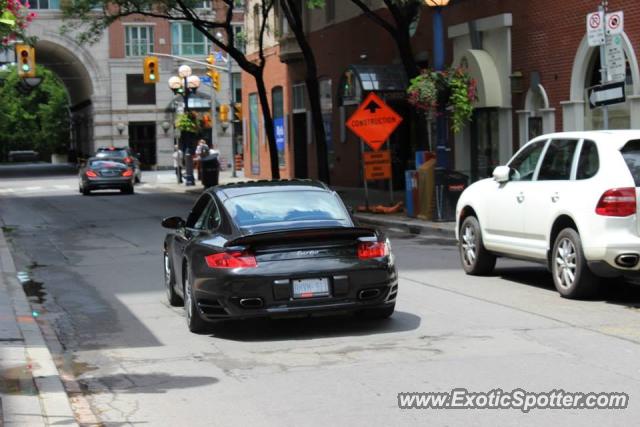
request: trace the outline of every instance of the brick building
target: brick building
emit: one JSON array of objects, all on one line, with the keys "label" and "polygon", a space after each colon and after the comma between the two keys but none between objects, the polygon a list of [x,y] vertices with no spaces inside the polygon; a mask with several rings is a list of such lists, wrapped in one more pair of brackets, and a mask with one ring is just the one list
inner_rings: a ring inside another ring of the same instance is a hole
[{"label": "brick building", "polygon": [[[566,130],[599,129],[603,126],[602,109],[591,109],[586,101],[586,88],[599,84],[599,49],[588,46],[586,38],[586,14],[597,10],[597,0],[535,1],[509,0],[452,0],[443,11],[447,44],[447,64],[465,66],[478,81],[479,97],[473,121],[457,135],[450,135],[451,161],[455,168],[477,179],[490,175],[493,166],[506,162],[517,148],[531,137],[545,132]],[[379,84],[388,103],[406,118],[391,139],[395,183],[401,186],[404,169],[414,169],[413,152],[425,144],[425,140],[412,140],[410,129],[414,126],[410,109],[393,80],[400,63],[395,46],[388,34],[370,21],[349,1],[327,1],[323,10],[304,11],[304,24],[318,64],[331,166],[332,183],[339,185],[360,185],[360,145],[355,136],[345,128],[344,122],[367,92]],[[304,67],[301,54],[276,9],[270,27],[275,29],[267,43],[267,85],[273,107],[283,117],[284,143],[280,143],[282,176],[315,176],[315,147],[304,87]],[[609,11],[624,11],[624,32],[616,40],[624,50],[626,61],[626,103],[610,107],[609,128],[640,128],[640,77],[636,45],[640,37],[640,2],[632,0],[609,0]],[[243,102],[246,107],[245,174],[252,176],[268,177],[269,172],[268,154],[253,80],[243,73]],[[412,41],[416,59],[421,66],[427,66],[432,52],[431,10],[424,5]],[[388,15],[381,1],[371,0],[371,7],[384,17]],[[249,41],[253,38],[254,15],[246,16]],[[255,51],[255,44],[249,43],[249,52]],[[250,11],[257,0],[248,1]]]}]

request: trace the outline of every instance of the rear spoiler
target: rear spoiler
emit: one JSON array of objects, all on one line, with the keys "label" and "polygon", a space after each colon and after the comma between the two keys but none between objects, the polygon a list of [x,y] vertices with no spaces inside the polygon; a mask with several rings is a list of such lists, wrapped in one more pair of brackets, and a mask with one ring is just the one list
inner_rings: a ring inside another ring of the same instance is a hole
[{"label": "rear spoiler", "polygon": [[331,238],[354,239],[364,237],[376,237],[377,233],[375,229],[360,227],[334,227],[330,228],[320,228],[277,231],[258,233],[239,237],[229,241],[223,246],[227,247],[249,245],[259,243],[280,242],[284,240],[290,241],[309,240],[320,238]]}]

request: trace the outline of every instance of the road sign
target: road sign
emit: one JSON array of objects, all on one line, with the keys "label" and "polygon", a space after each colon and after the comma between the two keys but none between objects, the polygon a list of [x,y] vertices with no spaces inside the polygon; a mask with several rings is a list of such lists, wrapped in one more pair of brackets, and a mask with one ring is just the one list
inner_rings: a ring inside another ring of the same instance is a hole
[{"label": "road sign", "polygon": [[391,155],[390,150],[366,152],[363,153],[363,159],[365,174],[365,179],[369,181],[374,180],[387,179],[391,179]]},{"label": "road sign", "polygon": [[611,83],[598,86],[594,86],[588,89],[588,95],[590,107],[592,108],[625,102],[626,99],[625,94],[625,81],[619,82]]},{"label": "road sign", "polygon": [[619,11],[615,12],[606,14],[606,31],[607,35],[612,35],[619,34],[623,33],[624,21],[624,16],[623,11]]},{"label": "road sign", "polygon": [[625,80],[626,76],[626,63],[624,51],[622,45],[622,36],[618,34],[613,35],[608,35],[606,38],[605,53],[606,57],[607,77],[607,82]]},{"label": "road sign", "polygon": [[587,24],[587,28],[588,42],[589,46],[597,46],[601,45],[605,43],[604,32],[604,12],[600,11],[597,12],[589,13],[586,20]]},{"label": "road sign", "polygon": [[347,121],[346,126],[369,145],[374,151],[378,151],[385,142],[401,122],[402,118],[379,98],[375,93],[371,92],[365,100]]}]

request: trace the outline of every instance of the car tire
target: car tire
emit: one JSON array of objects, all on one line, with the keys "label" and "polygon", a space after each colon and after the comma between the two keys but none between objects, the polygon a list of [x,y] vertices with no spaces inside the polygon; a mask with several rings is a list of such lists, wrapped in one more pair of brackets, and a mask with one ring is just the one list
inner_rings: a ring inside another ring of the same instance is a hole
[{"label": "car tire", "polygon": [[134,194],[134,188],[133,184],[130,184],[130,185],[126,187],[121,189],[121,192],[125,194]]},{"label": "car tire", "polygon": [[562,297],[573,299],[582,299],[592,297],[596,295],[598,290],[599,280],[590,270],[583,252],[580,236],[576,230],[572,228],[565,228],[556,237],[551,255],[551,269],[554,285]]},{"label": "car tire", "polygon": [[85,187],[83,187],[81,191],[84,196],[87,196],[91,194],[91,190],[89,188]]},{"label": "car tire", "polygon": [[187,265],[186,272],[186,276],[184,286],[184,300],[185,316],[189,330],[193,333],[201,333],[206,331],[208,325],[201,317],[194,297],[193,296],[192,279],[190,269]]},{"label": "car tire", "polygon": [[141,177],[140,175],[136,175],[134,181],[137,184],[141,182]]},{"label": "car tire", "polygon": [[495,267],[496,261],[496,256],[488,251],[484,246],[481,231],[480,225],[476,217],[469,215],[463,222],[460,228],[459,247],[460,258],[462,266],[465,272],[470,275],[487,275],[492,273]]},{"label": "car tire", "polygon": [[395,304],[385,307],[379,307],[364,309],[358,313],[359,317],[366,319],[386,319],[390,317],[394,313],[395,309]]},{"label": "car tire", "polygon": [[180,296],[176,293],[175,288],[175,276],[171,261],[167,252],[165,251],[163,256],[164,278],[166,293],[168,301],[170,305],[176,307],[183,306],[184,302]]}]

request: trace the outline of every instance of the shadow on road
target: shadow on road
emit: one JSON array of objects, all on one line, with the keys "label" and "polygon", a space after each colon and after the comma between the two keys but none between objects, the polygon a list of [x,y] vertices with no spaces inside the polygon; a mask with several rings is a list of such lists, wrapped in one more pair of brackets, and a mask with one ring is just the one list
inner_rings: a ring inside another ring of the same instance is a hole
[{"label": "shadow on road", "polygon": [[[622,306],[635,309],[640,309],[640,281],[631,279],[619,278],[601,279],[599,293],[590,301],[601,302]],[[555,288],[551,274],[545,267],[514,267],[508,268],[496,269],[496,275],[505,280],[533,287],[552,292],[557,292]]]},{"label": "shadow on road", "polygon": [[114,393],[129,393],[133,394],[150,393],[154,394],[166,392],[173,389],[182,389],[194,387],[199,387],[219,383],[218,379],[214,377],[198,376],[188,376],[172,375],[164,373],[151,373],[149,374],[120,374],[98,377],[87,378],[78,380],[85,394]]},{"label": "shadow on road", "polygon": [[339,316],[281,319],[253,319],[237,321],[227,321],[212,325],[209,331],[212,337],[234,341],[252,342],[290,340],[303,340],[351,336],[358,336],[405,332],[417,329],[420,325],[422,319],[418,316],[407,312],[396,311],[391,318],[380,320],[369,320],[347,315]]},{"label": "shadow on road", "polygon": [[74,164],[58,164],[54,165],[49,163],[20,163],[0,164],[0,178],[28,178],[54,176],[60,176],[77,175],[78,171]]}]

